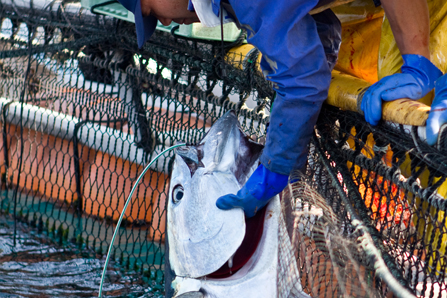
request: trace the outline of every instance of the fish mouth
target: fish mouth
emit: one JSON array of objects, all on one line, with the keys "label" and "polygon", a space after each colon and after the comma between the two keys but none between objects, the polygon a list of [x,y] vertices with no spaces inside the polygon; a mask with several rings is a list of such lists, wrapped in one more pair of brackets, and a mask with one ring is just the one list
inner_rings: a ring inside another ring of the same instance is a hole
[{"label": "fish mouth", "polygon": [[251,258],[257,249],[262,237],[264,230],[264,222],[267,208],[264,207],[252,217],[250,218],[245,217],[246,227],[245,235],[243,240],[241,244],[232,257],[232,261],[228,261],[216,271],[206,276],[210,278],[221,279],[227,278],[233,275],[239,271]]}]

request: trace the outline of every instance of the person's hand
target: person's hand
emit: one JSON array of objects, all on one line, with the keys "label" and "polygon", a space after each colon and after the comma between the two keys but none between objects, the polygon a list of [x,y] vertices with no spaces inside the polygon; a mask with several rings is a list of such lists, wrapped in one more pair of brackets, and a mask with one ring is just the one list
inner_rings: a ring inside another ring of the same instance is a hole
[{"label": "person's hand", "polygon": [[442,125],[447,123],[447,75],[444,75],[436,81],[435,92],[435,97],[432,104],[426,124],[426,140],[429,145],[435,145],[437,141],[439,131]]},{"label": "person's hand", "polygon": [[421,98],[433,89],[435,82],[443,73],[426,58],[420,55],[407,54],[409,55],[403,55],[404,64],[401,68],[401,73],[394,74],[383,78],[368,88],[363,97],[361,104],[361,110],[363,111],[366,121],[372,125],[377,125],[382,116],[382,100],[387,101],[392,101],[397,99],[406,98],[416,100]]},{"label": "person's hand", "polygon": [[216,203],[217,207],[224,210],[235,208],[242,208],[244,211],[247,217],[252,217],[276,195],[284,189],[288,182],[288,176],[272,172],[266,168],[261,164],[253,173],[242,188],[238,192],[236,195],[230,194],[220,197]]}]

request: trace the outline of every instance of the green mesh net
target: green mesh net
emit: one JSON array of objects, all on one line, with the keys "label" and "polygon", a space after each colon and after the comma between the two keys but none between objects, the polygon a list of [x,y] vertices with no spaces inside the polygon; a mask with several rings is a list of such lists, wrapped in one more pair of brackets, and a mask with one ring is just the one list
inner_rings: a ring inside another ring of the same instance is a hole
[{"label": "green mesh net", "polygon": [[[257,60],[259,53],[256,49],[243,56],[229,51],[245,42],[243,33],[235,42],[207,41],[184,37],[175,33],[158,31],[142,49],[138,49],[133,24],[90,12],[75,2],[16,1],[0,0],[0,77],[1,138],[0,142],[1,210],[53,237],[61,244],[74,243],[89,256],[99,257],[106,252],[117,220],[135,179],[146,164],[161,151],[178,142],[197,143],[216,120],[228,110],[235,110],[244,129],[257,141],[263,143],[274,91],[258,70]],[[284,225],[279,237],[288,237],[287,246],[279,247],[278,293],[283,297],[296,297],[300,289],[314,297],[404,297],[409,296],[444,297],[446,268],[445,181],[447,170],[445,152],[428,146],[418,138],[418,128],[383,123],[373,129],[358,114],[324,106],[310,146],[307,171],[298,182],[291,183],[282,195]],[[155,280],[162,290],[166,217],[165,210],[172,154],[156,162],[139,187],[126,214],[112,257],[125,268],[132,268]],[[290,264],[299,269],[291,272]]]},{"label": "green mesh net", "polygon": [[[74,243],[95,257],[105,254],[111,239],[115,225],[135,180],[146,164],[160,152],[177,142],[195,143],[202,138],[213,122],[230,109],[237,110],[245,128],[257,139],[264,135],[268,112],[265,108],[273,90],[252,67],[242,71],[224,62],[219,54],[242,42],[244,36],[234,43],[225,43],[222,49],[220,41],[191,40],[159,31],[143,49],[137,48],[133,24],[108,17],[94,14],[75,3],[41,1],[37,2],[1,1],[0,74],[1,140],[0,144],[1,206],[3,211],[55,237],[60,244]],[[173,160],[171,154],[158,160],[139,186],[127,211],[115,245],[113,258],[125,268],[135,269],[158,282],[162,289],[166,213],[165,208],[170,170]],[[226,72],[226,77],[222,80],[222,72]]]}]

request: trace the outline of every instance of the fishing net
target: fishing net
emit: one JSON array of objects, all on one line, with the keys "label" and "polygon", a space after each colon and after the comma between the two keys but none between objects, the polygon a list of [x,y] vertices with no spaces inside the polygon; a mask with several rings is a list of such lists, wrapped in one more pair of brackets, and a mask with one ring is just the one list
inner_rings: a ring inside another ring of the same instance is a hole
[{"label": "fishing net", "polygon": [[[133,184],[145,165],[160,152],[177,142],[197,143],[204,135],[213,122],[230,109],[237,110],[244,128],[256,139],[262,138],[268,118],[267,105],[273,95],[271,87],[256,69],[256,63],[244,62],[241,55],[235,54],[227,58],[238,62],[233,64],[224,60],[221,54],[242,43],[244,35],[230,42],[202,41],[158,30],[151,41],[138,50],[134,24],[106,16],[93,13],[76,2],[54,1],[17,1],[1,0],[0,5],[1,26],[0,35],[0,102],[1,118],[0,165],[1,209],[3,213],[12,215],[16,222],[22,221],[49,235],[62,246],[75,245],[87,255],[101,258],[106,253],[118,218]],[[122,223],[112,256],[124,269],[131,269],[151,279],[150,287],[153,292],[163,292],[164,249],[166,213],[165,209],[173,153],[171,152],[154,164],[137,189]],[[258,51],[252,51],[253,61],[256,61]]]},{"label": "fishing net", "polygon": [[293,255],[298,265],[298,274],[292,277],[280,272],[279,281],[285,277],[298,282],[297,286],[313,297],[338,297],[342,296],[357,297],[445,297],[446,260],[445,249],[446,242],[444,185],[446,174],[445,154],[421,141],[417,134],[418,128],[384,123],[372,128],[358,114],[327,106],[320,116],[310,150],[306,175],[297,172],[283,194],[283,214],[293,250],[283,250]]},{"label": "fishing net", "polygon": [[[19,221],[26,222],[62,245],[77,245],[86,255],[101,257],[109,245],[116,222],[135,179],[146,164],[161,151],[177,142],[197,143],[216,120],[230,109],[235,110],[244,129],[258,142],[264,140],[270,105],[274,97],[272,88],[259,71],[259,51],[244,44],[244,33],[231,41],[200,40],[180,35],[176,26],[164,31],[157,30],[153,38],[138,50],[133,24],[111,17],[95,14],[71,1],[20,1],[0,0],[0,96],[1,118],[0,161],[1,211]],[[445,151],[428,146],[418,138],[418,128],[382,123],[373,129],[356,113],[325,106],[322,111],[310,146],[307,171],[294,178],[283,194],[283,224],[280,229],[280,268],[278,282],[280,297],[342,297],[401,297],[414,295],[426,297],[444,297],[446,267],[445,188],[446,168]],[[163,279],[166,202],[173,152],[156,162],[137,189],[120,230],[113,257],[124,268],[133,269],[152,279],[151,292],[163,292]]]}]

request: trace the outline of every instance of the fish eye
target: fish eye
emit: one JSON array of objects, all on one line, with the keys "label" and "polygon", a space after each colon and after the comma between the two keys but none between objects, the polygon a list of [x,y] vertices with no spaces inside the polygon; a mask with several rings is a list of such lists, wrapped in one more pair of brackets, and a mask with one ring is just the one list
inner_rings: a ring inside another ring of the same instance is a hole
[{"label": "fish eye", "polygon": [[180,185],[176,185],[173,190],[172,193],[172,202],[176,204],[180,202],[184,195],[184,190],[182,186]]}]

